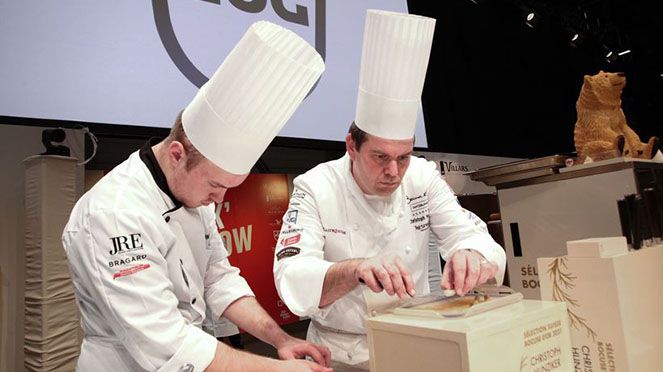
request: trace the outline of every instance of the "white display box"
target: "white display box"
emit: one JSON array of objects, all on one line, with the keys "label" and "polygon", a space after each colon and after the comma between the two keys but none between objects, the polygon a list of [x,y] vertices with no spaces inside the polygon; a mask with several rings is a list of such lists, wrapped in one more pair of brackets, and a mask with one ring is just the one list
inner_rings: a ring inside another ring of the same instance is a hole
[{"label": "white display box", "polygon": [[[569,256],[538,259],[542,299],[563,301],[567,304],[569,323],[571,330],[573,363],[576,371],[595,371],[644,372],[663,371],[663,291],[660,286],[663,281],[663,246],[648,247],[635,251],[628,251],[625,238],[588,239],[568,242]],[[614,249],[615,239],[621,240],[621,249]],[[573,256],[582,252],[583,257]]]},{"label": "white display box", "polygon": [[378,315],[367,320],[367,327],[370,356],[370,367],[372,372],[481,372],[485,371],[546,372],[572,372],[570,337],[566,314],[566,305],[560,302],[522,300],[515,303],[464,318],[446,318],[406,315],[392,313]]}]

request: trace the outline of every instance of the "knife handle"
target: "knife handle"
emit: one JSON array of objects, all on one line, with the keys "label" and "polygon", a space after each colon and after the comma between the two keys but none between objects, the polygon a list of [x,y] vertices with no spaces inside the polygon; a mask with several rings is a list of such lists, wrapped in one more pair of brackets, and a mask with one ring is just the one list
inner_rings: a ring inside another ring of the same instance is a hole
[{"label": "knife handle", "polygon": [[652,232],[651,221],[648,216],[647,207],[644,199],[642,195],[637,195],[636,198],[637,211],[639,214],[639,220],[641,227],[641,233],[642,241],[644,246],[652,246]]},{"label": "knife handle", "polygon": [[640,219],[640,214],[635,194],[631,194],[624,196],[628,206],[632,239],[632,248],[636,250],[641,248],[642,242],[642,233]]},{"label": "knife handle", "polygon": [[[366,285],[366,282],[361,278],[358,279],[358,280],[360,284]],[[381,289],[384,289],[380,281],[378,280],[377,279],[377,283]]]},{"label": "knife handle", "polygon": [[658,203],[656,194],[654,188],[647,188],[643,190],[643,196],[645,203],[647,211],[647,217],[649,221],[651,226],[651,230],[653,238],[658,239],[662,238],[662,231],[663,227],[661,224],[661,218],[660,213],[662,212],[658,210]]},{"label": "knife handle", "polygon": [[631,225],[631,221],[628,204],[625,198],[617,201],[620,221],[623,236],[625,237],[629,246],[632,246],[633,242],[632,232]]}]

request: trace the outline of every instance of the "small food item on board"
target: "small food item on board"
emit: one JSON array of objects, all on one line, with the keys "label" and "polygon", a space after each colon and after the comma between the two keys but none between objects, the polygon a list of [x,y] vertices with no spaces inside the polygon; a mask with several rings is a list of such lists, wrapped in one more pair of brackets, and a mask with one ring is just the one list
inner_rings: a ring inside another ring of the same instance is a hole
[{"label": "small food item on board", "polygon": [[455,291],[454,289],[447,289],[443,290],[443,295],[449,297],[454,296],[456,292]]},{"label": "small food item on board", "polygon": [[487,301],[490,296],[482,294],[480,295],[469,295],[452,299],[447,299],[414,306],[410,309],[419,310],[429,310],[438,312],[445,316],[460,316],[466,313],[469,308],[474,305]]}]

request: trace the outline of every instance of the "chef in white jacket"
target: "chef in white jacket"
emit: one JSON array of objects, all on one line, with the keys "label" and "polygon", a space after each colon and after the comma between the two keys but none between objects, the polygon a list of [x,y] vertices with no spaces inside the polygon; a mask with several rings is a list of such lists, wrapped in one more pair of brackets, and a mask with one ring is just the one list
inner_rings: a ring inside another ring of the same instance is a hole
[{"label": "chef in white jacket", "polygon": [[[147,144],[104,177],[78,201],[62,234],[81,315],[81,323],[85,334],[77,367],[77,371],[163,371],[329,371],[329,349],[288,336],[260,306],[237,268],[230,265],[215,222],[214,203],[221,202],[227,189],[239,185],[245,178],[263,151],[299,105],[324,70],[324,63],[314,48],[293,32],[268,22],[255,22],[247,31],[216,72],[178,117],[168,137],[163,142]],[[274,346],[282,360],[261,357],[230,348],[200,329],[208,306],[215,317],[223,316],[260,339]],[[299,360],[308,356],[318,362]]]},{"label": "chef in white jacket", "polygon": [[311,318],[307,339],[330,347],[335,372],[368,369],[368,351],[365,324],[367,309],[363,291],[369,290],[402,297],[428,293],[429,233],[437,234],[439,253],[447,263],[442,274],[442,286],[462,294],[493,277],[501,282],[505,267],[505,252],[489,235],[483,221],[461,207],[433,163],[413,156],[414,132],[435,24],[435,19],[406,14],[369,10],[366,19],[356,115],[346,139],[347,153],[342,158],[322,164],[295,178],[293,191],[275,251],[274,276],[277,290],[285,303],[294,313]]}]

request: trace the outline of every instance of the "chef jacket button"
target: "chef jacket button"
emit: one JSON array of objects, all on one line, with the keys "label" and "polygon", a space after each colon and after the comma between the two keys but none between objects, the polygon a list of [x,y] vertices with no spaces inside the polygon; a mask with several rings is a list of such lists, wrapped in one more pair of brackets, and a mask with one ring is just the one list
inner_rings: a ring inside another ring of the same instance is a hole
[{"label": "chef jacket button", "polygon": [[166,216],[165,219],[166,222],[169,222],[170,220],[170,216]]},{"label": "chef jacket button", "polygon": [[352,358],[352,354],[348,352],[347,355],[348,358],[351,362]]},{"label": "chef jacket button", "polygon": [[192,372],[194,371],[194,367],[192,364],[188,363],[186,364],[181,366],[179,371],[182,372]]},{"label": "chef jacket button", "polygon": [[355,224],[352,226],[353,230],[358,231],[360,227],[359,224]]},{"label": "chef jacket button", "polygon": [[194,304],[196,303],[196,298],[193,298],[191,303]]},{"label": "chef jacket button", "polygon": [[411,252],[411,248],[410,246],[406,246],[405,250],[406,254],[409,254]]}]

